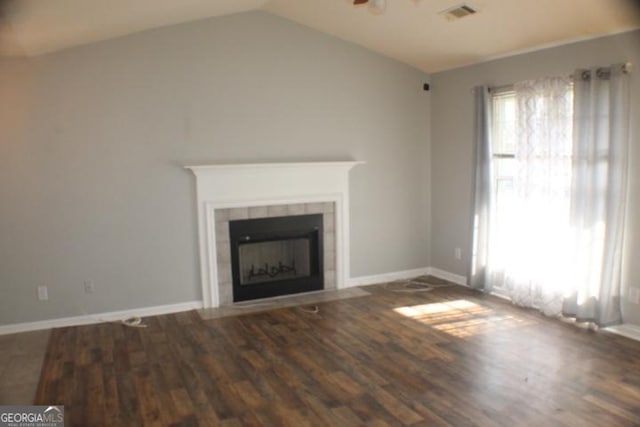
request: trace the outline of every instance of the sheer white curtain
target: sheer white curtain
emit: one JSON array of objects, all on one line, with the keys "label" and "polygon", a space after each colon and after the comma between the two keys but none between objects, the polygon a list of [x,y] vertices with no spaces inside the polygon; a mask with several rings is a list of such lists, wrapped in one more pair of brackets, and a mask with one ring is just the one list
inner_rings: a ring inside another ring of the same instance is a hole
[{"label": "sheer white curtain", "polygon": [[[537,308],[549,316],[561,314],[605,326],[621,322],[620,301],[622,246],[627,193],[627,177],[629,97],[628,78],[623,65],[616,65],[605,69],[577,70],[573,78],[549,78],[519,83],[514,86],[516,105],[515,172],[513,176],[513,189],[506,202],[494,203],[492,195],[496,188],[486,188],[486,177],[491,177],[491,162],[484,156],[476,156],[476,171],[473,256],[468,281],[477,287],[506,294],[515,304]],[[489,111],[483,107],[484,120],[476,120],[476,149],[481,153],[490,145],[490,136],[486,129]],[[482,104],[476,96],[476,109]]]},{"label": "sheer white curtain", "polygon": [[573,98],[570,78],[548,78],[539,80],[522,82],[514,85],[516,104],[516,127],[515,172],[513,182],[513,194],[509,203],[501,203],[501,209],[506,210],[494,216],[503,222],[491,226],[489,265],[489,282],[502,293],[510,297],[515,304],[537,308],[550,315],[560,313],[567,280],[567,267],[570,262],[569,253],[569,223],[571,175]]}]

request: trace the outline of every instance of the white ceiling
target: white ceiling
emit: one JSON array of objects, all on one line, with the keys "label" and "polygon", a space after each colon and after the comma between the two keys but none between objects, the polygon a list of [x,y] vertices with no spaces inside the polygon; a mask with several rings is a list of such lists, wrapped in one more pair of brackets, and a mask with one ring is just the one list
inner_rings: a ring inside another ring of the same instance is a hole
[{"label": "white ceiling", "polygon": [[260,9],[363,46],[428,72],[435,72],[514,53],[582,39],[640,28],[640,6],[636,0],[469,0],[464,2],[480,11],[476,14],[457,21],[448,21],[439,12],[460,4],[463,0],[387,0],[386,10],[381,15],[374,15],[364,6],[354,7],[349,0],[40,0],[13,0],[3,3],[5,19],[0,22],[0,54],[31,56],[145,30],[204,18]]}]

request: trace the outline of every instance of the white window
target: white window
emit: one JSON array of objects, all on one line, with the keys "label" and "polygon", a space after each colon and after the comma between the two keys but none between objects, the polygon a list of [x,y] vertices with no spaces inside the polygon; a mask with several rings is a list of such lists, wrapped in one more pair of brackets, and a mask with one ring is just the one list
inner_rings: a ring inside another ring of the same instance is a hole
[{"label": "white window", "polygon": [[557,283],[562,274],[559,262],[568,249],[571,189],[572,147],[572,85],[562,89],[554,88],[548,92],[522,89],[523,94],[510,88],[491,92],[491,128],[492,220],[490,241],[492,269],[497,290],[524,277],[532,282]]}]

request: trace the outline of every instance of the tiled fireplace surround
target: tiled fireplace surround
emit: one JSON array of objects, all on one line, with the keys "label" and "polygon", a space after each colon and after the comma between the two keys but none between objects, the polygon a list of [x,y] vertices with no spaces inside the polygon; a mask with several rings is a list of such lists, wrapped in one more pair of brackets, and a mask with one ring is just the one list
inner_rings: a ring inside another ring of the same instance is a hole
[{"label": "tiled fireplace surround", "polygon": [[349,172],[354,166],[364,163],[359,161],[327,161],[322,162],[238,164],[186,166],[196,175],[196,188],[200,265],[203,307],[212,308],[231,304],[233,300],[232,281],[230,262],[229,220],[309,214],[323,214],[324,242],[324,289],[339,289],[347,287],[349,273]]},{"label": "tiled fireplace surround", "polygon": [[227,305],[233,303],[232,274],[231,269],[229,229],[229,221],[247,219],[303,215],[308,214],[323,214],[323,244],[324,290],[336,289],[335,213],[335,202],[321,202],[319,203],[304,203],[233,208],[221,208],[214,211],[215,218],[218,282],[218,296],[220,305]]}]

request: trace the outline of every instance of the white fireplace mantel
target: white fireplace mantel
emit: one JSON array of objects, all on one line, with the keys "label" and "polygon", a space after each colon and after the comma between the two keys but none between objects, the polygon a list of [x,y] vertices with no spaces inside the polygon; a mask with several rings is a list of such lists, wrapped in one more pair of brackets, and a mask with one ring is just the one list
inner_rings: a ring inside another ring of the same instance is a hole
[{"label": "white fireplace mantel", "polygon": [[363,161],[329,161],[323,162],[234,164],[185,166],[196,175],[197,204],[201,279],[204,308],[219,307],[219,289],[217,269],[216,236],[214,213],[216,209],[322,202],[334,202],[336,217],[336,272],[337,288],[343,288],[347,286],[349,275],[349,191],[348,171]]}]

